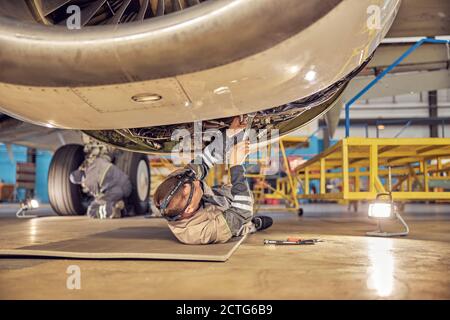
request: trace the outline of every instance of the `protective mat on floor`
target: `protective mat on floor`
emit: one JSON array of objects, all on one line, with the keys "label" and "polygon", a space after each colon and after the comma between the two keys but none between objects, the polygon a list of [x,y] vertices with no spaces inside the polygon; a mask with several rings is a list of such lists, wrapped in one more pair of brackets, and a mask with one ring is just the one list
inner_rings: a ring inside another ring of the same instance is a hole
[{"label": "protective mat on floor", "polygon": [[30,257],[28,256],[43,257],[75,258],[82,259],[142,259],[175,260],[214,261],[224,262],[230,257],[246,237],[233,238],[228,243],[222,244],[200,245],[185,245],[178,242],[167,227],[127,227],[105,232],[94,234],[81,238],[77,238],[68,240],[11,249],[4,249],[0,250],[0,256]]}]

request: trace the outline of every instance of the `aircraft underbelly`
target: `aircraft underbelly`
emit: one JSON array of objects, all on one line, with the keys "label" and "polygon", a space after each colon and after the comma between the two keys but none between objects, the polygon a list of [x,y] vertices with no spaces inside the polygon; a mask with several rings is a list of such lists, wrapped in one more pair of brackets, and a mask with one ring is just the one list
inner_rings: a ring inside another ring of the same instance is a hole
[{"label": "aircraft underbelly", "polygon": [[[173,76],[136,81],[128,79],[119,83],[110,83],[98,85],[42,85],[0,82],[0,110],[18,119],[50,127],[94,130],[144,127],[188,122],[192,121],[222,118],[271,108],[309,96],[327,87],[343,78],[367,60],[377,47],[391,26],[401,0],[343,0],[328,13],[300,32],[262,51],[232,62],[197,71],[177,74]],[[381,25],[376,29],[368,27],[369,15],[367,9],[370,5],[378,5],[381,9]],[[139,96],[157,96],[153,101],[136,101]],[[235,30],[237,38],[240,30]]]}]

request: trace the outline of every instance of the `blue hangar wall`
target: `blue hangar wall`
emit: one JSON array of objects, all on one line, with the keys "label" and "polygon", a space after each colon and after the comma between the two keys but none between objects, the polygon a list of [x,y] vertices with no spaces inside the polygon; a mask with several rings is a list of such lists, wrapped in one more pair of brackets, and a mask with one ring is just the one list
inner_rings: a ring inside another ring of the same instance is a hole
[{"label": "blue hangar wall", "polygon": [[[16,180],[16,162],[26,162],[27,158],[27,148],[22,146],[12,145],[12,151],[13,159],[10,159],[6,146],[0,143],[0,182],[15,184]],[[36,198],[41,202],[48,202],[48,193],[47,188],[48,172],[52,155],[51,151],[37,150],[36,157],[36,190],[35,188]],[[24,193],[19,192],[18,194],[19,200],[23,200]]]}]

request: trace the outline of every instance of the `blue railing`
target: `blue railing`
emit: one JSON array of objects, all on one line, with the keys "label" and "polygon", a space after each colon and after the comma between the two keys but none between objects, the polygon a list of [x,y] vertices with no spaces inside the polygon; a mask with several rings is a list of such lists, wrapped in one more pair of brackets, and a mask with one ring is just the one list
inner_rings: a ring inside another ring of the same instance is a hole
[{"label": "blue railing", "polygon": [[373,80],[367,85],[357,94],[345,104],[345,125],[346,137],[350,137],[350,107],[358,100],[376,84],[399,64],[409,55],[423,44],[425,43],[444,44],[450,45],[450,40],[442,40],[430,38],[423,38],[417,42],[412,46],[387,68],[382,72]]}]

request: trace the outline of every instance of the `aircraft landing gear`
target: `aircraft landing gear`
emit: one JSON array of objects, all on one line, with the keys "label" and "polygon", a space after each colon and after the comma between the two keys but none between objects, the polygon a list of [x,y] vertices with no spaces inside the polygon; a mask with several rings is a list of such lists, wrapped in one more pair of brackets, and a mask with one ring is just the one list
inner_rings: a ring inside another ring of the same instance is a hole
[{"label": "aircraft landing gear", "polygon": [[[50,204],[53,210],[60,216],[81,215],[85,215],[92,197],[83,191],[81,185],[72,184],[69,179],[71,172],[76,171],[85,159],[84,146],[76,144],[70,144],[61,147],[55,153],[51,161],[48,178],[48,191]],[[116,165],[129,176],[132,186],[132,194],[126,199],[124,199],[129,214],[140,215],[147,214],[150,209],[149,201],[150,181],[150,169],[147,156],[143,154],[135,153],[124,151],[116,151],[113,162]]]}]

